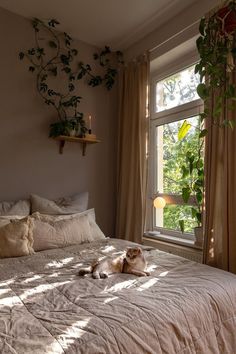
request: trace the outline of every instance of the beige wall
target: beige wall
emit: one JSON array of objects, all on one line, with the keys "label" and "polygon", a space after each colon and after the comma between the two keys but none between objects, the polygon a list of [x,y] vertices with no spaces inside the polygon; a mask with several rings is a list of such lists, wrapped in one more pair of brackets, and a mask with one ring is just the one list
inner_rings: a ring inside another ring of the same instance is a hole
[{"label": "beige wall", "polygon": [[[169,42],[171,46],[175,45],[179,45],[181,43],[174,44],[173,39],[178,35],[183,34],[184,31],[187,31],[192,37],[198,33],[198,21],[209,11],[221,2],[218,0],[197,0],[195,3],[188,7],[162,26],[158,27],[158,23],[156,29],[144,37],[139,41],[130,46],[125,52],[125,56],[126,60],[130,60],[141,54],[147,50],[151,50],[151,59],[153,59],[152,51],[156,50],[155,57],[162,54],[158,53],[160,46]],[[190,37],[184,39],[184,38],[179,37],[180,39],[185,40],[189,39]],[[195,22],[197,25],[191,28]],[[165,50],[167,51],[173,48],[171,47]]]},{"label": "beige wall", "polygon": [[[79,93],[83,98],[80,110],[86,114],[90,113],[96,120],[92,122],[94,131],[103,142],[88,147],[86,156],[82,157],[80,144],[66,143],[63,155],[59,155],[57,143],[48,137],[49,124],[57,119],[54,109],[46,106],[37,93],[35,86],[35,76],[27,71],[26,62],[18,61],[18,52],[34,45],[33,34],[29,20],[4,10],[0,8],[0,43],[1,47],[0,58],[0,200],[11,200],[29,196],[30,193],[36,193],[49,198],[53,198],[78,192],[88,190],[90,194],[90,206],[95,207],[99,224],[107,235],[112,235],[114,230],[115,198],[116,113],[116,90],[109,92],[102,88],[92,88],[81,82]],[[79,60],[93,64],[92,55],[95,49],[89,45],[76,41],[75,46],[79,51]]]}]

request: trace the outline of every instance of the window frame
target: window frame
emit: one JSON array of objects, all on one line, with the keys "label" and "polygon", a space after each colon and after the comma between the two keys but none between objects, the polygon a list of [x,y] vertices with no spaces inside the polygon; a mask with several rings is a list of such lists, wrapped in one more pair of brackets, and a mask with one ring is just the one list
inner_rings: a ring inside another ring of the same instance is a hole
[{"label": "window frame", "polygon": [[[148,190],[147,213],[147,227],[152,230],[159,232],[164,237],[173,236],[185,240],[190,240],[194,241],[194,234],[190,233],[186,233],[182,234],[181,231],[172,230],[154,226],[155,216],[155,209],[153,206],[153,202],[154,196],[158,193],[157,186],[157,154],[156,156],[157,151],[156,147],[157,137],[156,138],[157,127],[166,124],[196,116],[203,111],[203,101],[199,99],[168,109],[156,113],[156,83],[185,69],[196,64],[197,60],[193,60],[183,63],[182,67],[179,65],[166,71],[160,75],[151,75],[150,96],[150,128],[149,136],[150,140],[149,145],[149,175]],[[179,202],[175,205],[186,205],[183,201],[181,195],[159,194],[167,199],[171,199]],[[195,203],[187,203],[187,204],[192,205]]]}]

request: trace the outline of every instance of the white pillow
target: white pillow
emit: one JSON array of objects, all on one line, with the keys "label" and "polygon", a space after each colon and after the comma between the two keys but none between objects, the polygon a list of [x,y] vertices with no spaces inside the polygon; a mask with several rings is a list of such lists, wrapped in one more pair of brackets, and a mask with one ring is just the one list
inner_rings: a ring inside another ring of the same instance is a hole
[{"label": "white pillow", "polygon": [[20,201],[6,202],[7,201],[0,202],[0,216],[17,215],[24,217],[29,215],[30,213],[30,201],[28,200],[18,200]]},{"label": "white pillow", "polygon": [[13,257],[23,256],[32,254],[34,251],[32,247],[33,243],[32,231],[33,229],[33,223],[30,217],[20,220],[11,220],[11,222],[4,226],[0,227],[0,258]]},{"label": "white pillow", "polygon": [[90,242],[93,240],[91,234],[88,217],[85,215],[78,215],[77,217],[58,220],[53,219],[53,217],[36,213],[31,216],[34,218],[34,223],[33,238],[34,240],[33,247],[35,251],[39,251],[54,248],[65,247],[71,245],[78,244],[86,242]]},{"label": "white pillow", "polygon": [[88,192],[84,192],[68,197],[63,197],[58,199],[54,201],[44,198],[34,194],[31,195],[31,209],[32,213],[36,212],[40,212],[42,214],[55,215],[68,214],[72,214],[85,211],[88,207]]},{"label": "white pillow", "polygon": [[55,216],[49,215],[40,215],[40,217],[38,213],[36,213],[31,216],[37,216],[35,217],[40,218],[40,220],[49,222],[52,221],[66,220],[76,218],[83,215],[87,217],[88,219],[90,229],[90,233],[92,238],[92,241],[100,240],[105,238],[105,236],[101,229],[99,227],[96,222],[95,211],[94,209],[90,209],[80,213],[68,215],[59,215]]}]

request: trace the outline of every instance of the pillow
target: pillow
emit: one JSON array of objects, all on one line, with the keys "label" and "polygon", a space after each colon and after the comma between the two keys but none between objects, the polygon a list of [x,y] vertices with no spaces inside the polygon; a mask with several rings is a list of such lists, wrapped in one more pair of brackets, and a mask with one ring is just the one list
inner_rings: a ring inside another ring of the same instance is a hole
[{"label": "pillow", "polygon": [[25,256],[34,253],[34,251],[32,247],[33,243],[33,239],[32,235],[33,225],[32,219],[30,217],[20,220],[11,220],[11,222],[4,226],[0,227],[0,258],[12,257]]},{"label": "pillow", "polygon": [[9,215],[7,216],[0,216],[0,227],[4,226],[10,223],[12,219],[14,220],[18,219],[17,220],[25,218],[23,216],[15,215]]},{"label": "pillow", "polygon": [[22,216],[24,217],[29,215],[30,213],[30,201],[28,200],[18,200],[20,201],[6,202],[0,202],[0,216],[13,215],[13,216],[16,215]]},{"label": "pillow", "polygon": [[61,220],[66,220],[76,218],[83,215],[87,217],[88,219],[90,229],[90,233],[92,238],[92,241],[100,240],[105,238],[104,234],[99,227],[96,222],[95,214],[95,210],[94,209],[90,209],[80,213],[69,215],[60,215],[56,216],[48,215],[40,215],[36,213],[32,215],[35,216],[41,220],[44,221],[48,222],[53,221],[55,222]]},{"label": "pillow", "polygon": [[88,192],[84,192],[68,197],[60,198],[54,201],[32,194],[31,197],[31,209],[32,213],[36,212],[40,212],[42,214],[56,215],[65,214],[72,214],[85,211],[88,207]]},{"label": "pillow", "polygon": [[92,238],[88,219],[86,215],[78,215],[77,217],[64,219],[60,220],[55,220],[50,216],[43,215],[38,213],[33,214],[34,221],[34,225],[33,236],[34,242],[33,247],[35,251],[39,251],[49,249],[63,247],[71,245],[78,244],[85,242],[91,242]]}]

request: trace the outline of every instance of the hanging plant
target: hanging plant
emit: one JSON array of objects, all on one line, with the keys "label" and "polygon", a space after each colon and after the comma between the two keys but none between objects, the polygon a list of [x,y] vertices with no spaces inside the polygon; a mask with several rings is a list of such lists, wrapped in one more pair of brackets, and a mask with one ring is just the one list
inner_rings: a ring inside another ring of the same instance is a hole
[{"label": "hanging plant", "polygon": [[[117,73],[117,64],[123,64],[122,53],[118,51],[114,53],[107,47],[99,53],[95,53],[94,57],[104,69],[104,75],[102,76],[93,74],[91,65],[82,63],[77,60],[78,50],[72,46],[72,39],[69,34],[56,31],[56,28],[59,24],[58,20],[52,19],[46,22],[36,18],[32,20],[32,25],[35,35],[35,46],[25,51],[19,52],[19,60],[27,59],[29,63],[29,71],[36,74],[36,86],[39,93],[46,104],[53,107],[56,111],[58,116],[58,121],[50,125],[50,136],[69,135],[71,130],[77,129],[82,136],[86,133],[87,129],[84,119],[84,114],[79,111],[79,105],[82,97],[77,94],[78,89],[77,84],[83,77],[92,88],[103,84],[109,91],[113,87]],[[60,80],[60,90],[57,86]],[[62,82],[64,86],[61,90]]]},{"label": "hanging plant", "polygon": [[[226,5],[217,11],[208,18],[202,18],[199,27],[200,36],[196,42],[200,58],[199,62],[195,65],[195,74],[199,74],[200,82],[197,88],[198,95],[204,101],[204,111],[199,114],[200,118],[199,127],[199,147],[197,157],[187,153],[186,156],[186,164],[181,167],[183,180],[189,177],[182,190],[182,199],[187,204],[191,196],[195,201],[195,207],[192,208],[192,216],[196,221],[199,228],[202,224],[204,188],[204,174],[203,151],[204,139],[207,134],[207,130],[205,127],[205,119],[212,118],[212,124],[222,127],[230,126],[232,129],[235,125],[235,120],[229,119],[227,113],[234,109],[233,101],[236,101],[236,87],[231,81],[231,77],[235,70],[236,44],[236,1],[231,1]],[[185,120],[179,131],[179,140],[183,139],[187,135],[191,125]],[[179,224],[182,232],[184,232],[184,220],[179,220]],[[223,119],[218,119],[223,116]]]},{"label": "hanging plant", "polygon": [[[228,5],[220,9],[207,19],[202,18],[200,22],[199,31],[201,35],[196,42],[198,51],[201,59],[195,68],[195,73],[199,73],[201,81],[197,89],[198,95],[203,99],[205,107],[204,112],[200,115],[202,120],[207,118],[211,113],[213,119],[213,123],[222,126],[230,126],[232,129],[236,121],[227,118],[227,112],[233,109],[231,101],[236,99],[236,90],[235,85],[231,83],[232,72],[235,72],[236,40],[236,5],[235,1],[230,1]],[[219,122],[219,118],[224,112],[224,118],[222,122]],[[217,91],[217,98],[213,101],[212,96]]]}]

